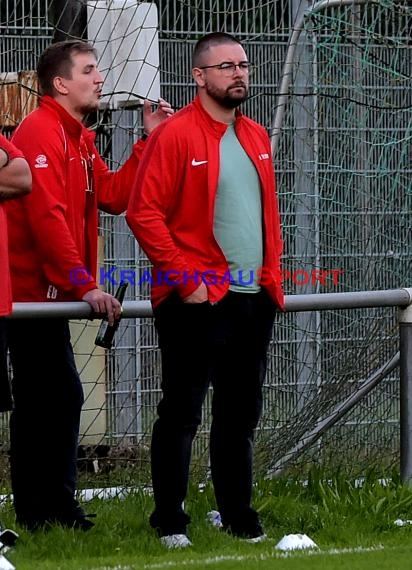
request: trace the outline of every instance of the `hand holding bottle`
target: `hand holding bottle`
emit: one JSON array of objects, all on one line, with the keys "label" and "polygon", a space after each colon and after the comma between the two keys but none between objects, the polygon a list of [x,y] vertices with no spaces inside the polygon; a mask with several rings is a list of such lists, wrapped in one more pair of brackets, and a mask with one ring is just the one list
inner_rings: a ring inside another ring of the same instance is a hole
[{"label": "hand holding bottle", "polygon": [[119,326],[121,318],[122,306],[128,284],[128,283],[122,281],[119,286],[113,298],[118,303],[120,310],[116,312],[116,316],[111,323],[108,317],[103,320],[100,325],[95,341],[95,345],[108,349],[112,348],[114,335]]},{"label": "hand holding bottle", "polygon": [[117,298],[97,288],[86,293],[82,299],[89,303],[96,315],[106,315],[106,321],[112,326],[118,318],[119,319],[121,315],[121,304]]}]

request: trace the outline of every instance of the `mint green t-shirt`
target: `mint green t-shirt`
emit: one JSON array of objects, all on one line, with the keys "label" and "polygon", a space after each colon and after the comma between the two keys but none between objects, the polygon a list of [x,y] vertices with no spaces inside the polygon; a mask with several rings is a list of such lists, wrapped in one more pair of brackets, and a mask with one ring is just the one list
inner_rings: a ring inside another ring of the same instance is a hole
[{"label": "mint green t-shirt", "polygon": [[225,255],[229,266],[231,283],[230,289],[239,292],[258,292],[261,288],[257,283],[258,277],[257,270],[262,267],[263,259],[262,216],[261,193],[259,177],[252,162],[241,145],[236,135],[234,126],[230,125],[220,143],[220,170],[214,216],[214,236]]}]

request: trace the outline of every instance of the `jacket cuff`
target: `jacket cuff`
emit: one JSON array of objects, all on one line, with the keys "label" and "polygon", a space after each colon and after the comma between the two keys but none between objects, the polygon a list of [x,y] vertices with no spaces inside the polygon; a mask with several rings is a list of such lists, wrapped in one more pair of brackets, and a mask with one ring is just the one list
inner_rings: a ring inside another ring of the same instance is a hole
[{"label": "jacket cuff", "polygon": [[96,283],[94,280],[90,280],[87,284],[81,285],[76,285],[73,289],[75,300],[81,301],[86,293],[90,291],[98,288]]},{"label": "jacket cuff", "polygon": [[187,281],[189,281],[188,283],[180,284],[176,286],[179,296],[183,299],[184,299],[193,293],[199,286],[201,284],[196,277],[197,276],[193,276],[193,279]]}]

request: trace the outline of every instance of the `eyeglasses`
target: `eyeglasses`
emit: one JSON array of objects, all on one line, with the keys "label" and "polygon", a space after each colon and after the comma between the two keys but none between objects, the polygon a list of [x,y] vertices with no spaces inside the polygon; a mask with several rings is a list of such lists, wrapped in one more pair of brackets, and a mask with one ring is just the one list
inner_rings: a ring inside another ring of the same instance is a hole
[{"label": "eyeglasses", "polygon": [[237,68],[244,73],[251,73],[253,69],[253,64],[250,62],[244,61],[237,64],[230,62],[223,62],[219,64],[204,66],[198,68],[201,69],[216,69],[221,72],[224,76],[229,77],[233,75],[236,72]]}]

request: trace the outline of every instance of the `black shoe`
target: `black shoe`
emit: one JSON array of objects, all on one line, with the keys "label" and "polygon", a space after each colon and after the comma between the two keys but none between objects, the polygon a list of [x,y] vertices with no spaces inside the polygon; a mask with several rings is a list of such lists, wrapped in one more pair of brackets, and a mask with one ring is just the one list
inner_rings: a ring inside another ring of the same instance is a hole
[{"label": "black shoe", "polygon": [[49,522],[45,519],[33,519],[24,517],[17,517],[16,520],[17,524],[22,527],[27,531],[31,532],[35,532],[39,530],[45,529]]},{"label": "black shoe", "polygon": [[62,526],[69,528],[80,529],[78,530],[87,531],[94,527],[95,523],[87,519],[94,518],[98,515],[94,514],[86,514],[82,515],[79,515],[74,518],[61,519],[57,519],[56,522]]},{"label": "black shoe", "polygon": [[45,531],[50,529],[57,525],[67,528],[72,528],[87,531],[91,529],[95,524],[87,518],[93,518],[97,516],[94,514],[76,514],[75,516],[65,517],[51,517],[39,519],[18,518],[16,522],[30,532],[35,532],[40,530]]},{"label": "black shoe", "polygon": [[232,536],[252,542],[260,542],[266,539],[266,536],[261,525],[259,525],[247,528],[240,528],[232,525],[226,526],[224,525],[222,529]]},{"label": "black shoe", "polygon": [[8,529],[2,529],[0,532],[0,553],[3,549],[8,548],[12,548],[15,544],[19,536],[15,531]]},{"label": "black shoe", "polygon": [[259,542],[265,539],[266,536],[258,518],[257,514],[252,512],[242,519],[241,517],[228,524],[223,519],[223,530],[235,537],[248,540],[255,542]]}]

